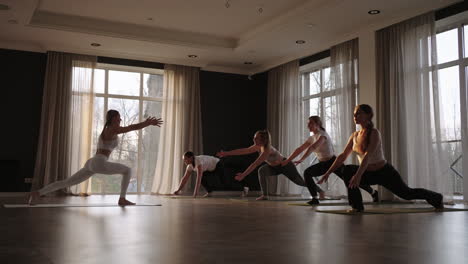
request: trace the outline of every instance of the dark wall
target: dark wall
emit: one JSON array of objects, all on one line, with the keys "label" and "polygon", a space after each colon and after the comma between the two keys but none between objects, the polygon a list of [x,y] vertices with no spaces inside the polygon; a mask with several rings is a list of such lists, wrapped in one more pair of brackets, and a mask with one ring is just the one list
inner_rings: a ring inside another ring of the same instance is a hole
[{"label": "dark wall", "polygon": [[40,53],[19,51],[0,49],[0,68],[3,92],[0,101],[0,111],[2,114],[2,129],[0,129],[0,137],[2,141],[0,152],[1,181],[0,190],[4,192],[29,191],[30,185],[24,183],[24,178],[31,178],[33,174],[39,130],[42,100],[42,95],[46,64],[46,53]]},{"label": "dark wall", "polygon": [[230,74],[224,73],[201,71],[200,76],[201,99],[202,127],[204,150],[204,154],[209,155],[213,155],[221,149],[226,150],[243,147],[248,147],[253,143],[252,139],[255,131],[266,128],[266,110],[267,74],[265,73],[253,76],[251,81],[244,75]]},{"label": "dark wall", "polygon": [[[247,147],[253,144],[253,135],[258,130],[266,128],[267,75],[268,74],[264,73],[252,76],[251,80],[245,75],[230,74],[213,72],[201,71],[200,75],[202,126],[204,153],[206,155],[214,155],[219,151]],[[252,155],[229,157],[224,159],[225,168],[223,178],[220,183],[213,183],[214,190],[240,190],[242,186],[234,179],[235,173],[244,171],[256,158],[258,154],[250,154]],[[254,170],[251,174],[247,176],[246,181],[251,190],[259,190],[257,170]]]}]

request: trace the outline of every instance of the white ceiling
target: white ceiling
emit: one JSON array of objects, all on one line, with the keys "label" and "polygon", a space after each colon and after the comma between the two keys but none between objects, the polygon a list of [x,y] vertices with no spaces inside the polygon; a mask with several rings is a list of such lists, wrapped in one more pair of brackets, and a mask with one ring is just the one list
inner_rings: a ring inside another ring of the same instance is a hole
[{"label": "white ceiling", "polygon": [[[245,74],[257,73],[291,60],[310,55],[328,48],[333,45],[359,36],[360,32],[375,30],[428,11],[447,6],[461,0],[195,0],[14,0],[0,0],[0,4],[8,5],[12,9],[0,12],[0,48],[39,51],[52,50],[195,66],[208,70]],[[372,9],[380,9],[382,14],[371,16],[366,13]],[[300,46],[294,42],[300,39],[307,42]],[[195,53],[199,58],[191,59],[186,56]],[[90,43],[100,43],[102,47],[91,47]],[[246,60],[254,63],[251,65],[245,65]]]}]

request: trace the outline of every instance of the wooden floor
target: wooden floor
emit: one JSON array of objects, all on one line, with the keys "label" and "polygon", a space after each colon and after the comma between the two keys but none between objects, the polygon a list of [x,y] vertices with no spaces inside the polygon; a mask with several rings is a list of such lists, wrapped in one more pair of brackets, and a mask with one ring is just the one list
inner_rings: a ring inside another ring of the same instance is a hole
[{"label": "wooden floor", "polygon": [[[52,263],[63,264],[108,263],[162,263],[166,264],[179,263],[338,263],[435,263],[468,263],[468,212],[423,213],[380,215],[340,215],[315,212],[312,207],[291,206],[285,201],[248,202],[227,198],[187,199],[171,199],[159,196],[129,196],[128,198],[139,203],[161,203],[162,207],[77,207],[55,208],[0,208],[0,263]],[[118,196],[97,196],[85,197],[46,198],[43,203],[97,204],[114,204]],[[25,198],[0,198],[0,203],[25,203]],[[377,206],[426,207],[425,203],[424,204],[382,205]]]}]

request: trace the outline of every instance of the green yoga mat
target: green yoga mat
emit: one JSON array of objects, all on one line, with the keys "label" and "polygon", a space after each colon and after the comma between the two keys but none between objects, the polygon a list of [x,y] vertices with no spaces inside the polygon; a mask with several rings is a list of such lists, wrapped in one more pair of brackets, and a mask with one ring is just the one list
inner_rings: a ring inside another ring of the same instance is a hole
[{"label": "green yoga mat", "polygon": [[324,213],[339,214],[350,215],[381,214],[393,214],[414,213],[418,213],[451,212],[464,211],[468,211],[468,209],[458,208],[445,208],[442,210],[436,210],[430,206],[426,208],[373,208],[367,209],[363,212],[358,213],[350,212],[346,211],[350,209],[332,210],[323,210],[317,209],[316,212]]}]

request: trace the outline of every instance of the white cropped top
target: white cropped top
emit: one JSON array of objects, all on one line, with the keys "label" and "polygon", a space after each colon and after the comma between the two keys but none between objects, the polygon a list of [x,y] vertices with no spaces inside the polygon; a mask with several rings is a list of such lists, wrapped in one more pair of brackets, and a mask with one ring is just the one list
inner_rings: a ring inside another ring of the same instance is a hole
[{"label": "white cropped top", "polygon": [[270,149],[269,154],[265,161],[266,163],[271,164],[280,161],[282,161],[284,158],[280,152],[276,149],[274,147],[270,146]]},{"label": "white cropped top", "polygon": [[111,140],[110,141],[106,141],[102,139],[102,136],[99,136],[97,147],[97,149],[102,149],[110,151],[113,151],[118,145],[118,137],[116,136]]}]

